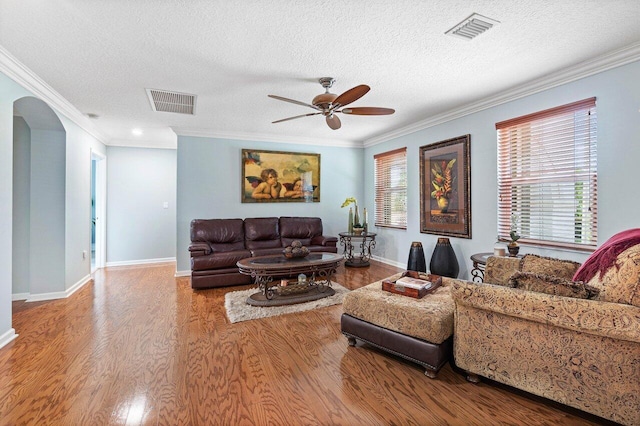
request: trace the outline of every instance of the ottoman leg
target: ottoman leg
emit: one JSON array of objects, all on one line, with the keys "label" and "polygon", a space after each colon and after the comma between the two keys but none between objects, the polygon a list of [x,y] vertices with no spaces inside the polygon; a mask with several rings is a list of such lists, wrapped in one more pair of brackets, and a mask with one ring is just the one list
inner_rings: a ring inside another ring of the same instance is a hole
[{"label": "ottoman leg", "polygon": [[356,344],[356,339],[353,337],[349,336],[347,337],[348,341],[348,345],[351,346],[355,346]]},{"label": "ottoman leg", "polygon": [[438,371],[427,368],[425,370],[425,375],[431,379],[435,379],[437,376]]}]

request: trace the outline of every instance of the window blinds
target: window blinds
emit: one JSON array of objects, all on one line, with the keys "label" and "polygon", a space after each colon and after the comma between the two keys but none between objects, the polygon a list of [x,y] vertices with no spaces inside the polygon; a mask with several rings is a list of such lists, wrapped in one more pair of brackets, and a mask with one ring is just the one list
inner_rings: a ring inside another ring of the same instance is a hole
[{"label": "window blinds", "polygon": [[521,237],[521,242],[545,245],[592,250],[597,245],[597,159],[596,140],[597,126],[595,97],[585,100],[502,122],[496,124],[498,139],[498,229],[500,239],[507,239],[511,230],[515,230]]},{"label": "window blinds", "polygon": [[407,223],[406,203],[407,189],[407,176],[406,147],[395,150],[378,154],[374,156],[375,169],[375,226],[380,227],[389,227],[406,229]]}]

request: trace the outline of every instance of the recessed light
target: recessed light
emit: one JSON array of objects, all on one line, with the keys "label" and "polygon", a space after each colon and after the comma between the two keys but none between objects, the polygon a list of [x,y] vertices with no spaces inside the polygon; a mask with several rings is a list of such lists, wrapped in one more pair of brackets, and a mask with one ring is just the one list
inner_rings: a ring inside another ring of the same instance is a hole
[{"label": "recessed light", "polygon": [[142,129],[137,128],[133,128],[135,129],[132,129],[132,134],[136,136],[141,136],[143,133]]},{"label": "recessed light", "polygon": [[99,117],[99,115],[94,113],[86,113],[86,116],[91,119],[98,119]]}]

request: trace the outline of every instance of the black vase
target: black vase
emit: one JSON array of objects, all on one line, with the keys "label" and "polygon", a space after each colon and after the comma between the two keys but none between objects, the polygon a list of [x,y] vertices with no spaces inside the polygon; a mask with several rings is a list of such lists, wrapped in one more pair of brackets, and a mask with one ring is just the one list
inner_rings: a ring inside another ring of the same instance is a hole
[{"label": "black vase", "polygon": [[422,272],[426,272],[426,264],[423,247],[420,242],[412,242],[409,254],[407,266],[407,270],[417,271]]},{"label": "black vase", "polygon": [[459,265],[454,251],[450,243],[448,238],[438,238],[438,241],[432,255],[430,263],[430,270],[431,274],[453,278],[457,278],[459,271]]}]

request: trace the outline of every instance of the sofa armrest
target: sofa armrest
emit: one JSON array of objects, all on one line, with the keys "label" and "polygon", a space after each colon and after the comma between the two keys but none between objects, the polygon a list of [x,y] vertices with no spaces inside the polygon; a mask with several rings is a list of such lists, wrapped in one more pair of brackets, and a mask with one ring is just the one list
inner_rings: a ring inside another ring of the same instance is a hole
[{"label": "sofa armrest", "polygon": [[311,239],[311,245],[317,245],[329,247],[336,247],[337,242],[337,238],[335,237],[325,236],[319,235],[321,236],[316,236]]},{"label": "sofa armrest", "polygon": [[461,280],[452,280],[452,296],[457,306],[464,305],[481,310],[490,311],[527,320],[589,334],[640,343],[640,308],[630,305],[552,295],[496,285],[475,283]]},{"label": "sofa armrest", "polygon": [[188,249],[192,257],[200,256],[205,255],[211,254],[212,251],[210,245],[206,243],[202,242],[196,242],[190,244]]}]

